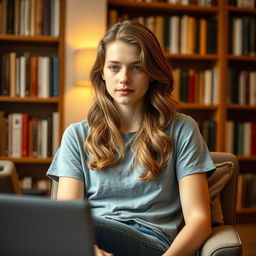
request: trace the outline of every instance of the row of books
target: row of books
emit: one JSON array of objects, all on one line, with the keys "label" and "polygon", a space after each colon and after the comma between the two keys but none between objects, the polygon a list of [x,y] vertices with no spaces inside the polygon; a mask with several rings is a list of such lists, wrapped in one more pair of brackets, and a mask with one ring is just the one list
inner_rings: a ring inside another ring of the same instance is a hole
[{"label": "row of books", "polygon": [[246,208],[256,208],[256,174],[254,173],[243,173],[245,174],[240,174],[238,178],[237,195],[237,209]]},{"label": "row of books", "polygon": [[229,69],[229,76],[228,101],[229,103],[238,104],[245,104],[255,106],[256,104],[256,71],[240,70]]},{"label": "row of books", "polygon": [[60,32],[60,0],[0,0],[0,34],[11,34],[29,36],[39,36],[44,35],[58,37]]},{"label": "row of books", "polygon": [[0,115],[0,154],[1,156],[17,158],[33,157],[34,158],[44,158],[51,157],[57,150],[59,142],[59,112],[53,112],[51,116],[45,117],[32,117],[27,114],[23,113],[13,113],[6,115],[1,110]]},{"label": "row of books", "polygon": [[231,40],[230,49],[231,54],[238,56],[245,55],[251,56],[255,56],[256,54],[256,20],[255,16],[243,16],[241,17],[233,17],[231,20],[231,38],[234,40]]},{"label": "row of books", "polygon": [[23,56],[17,56],[16,52],[11,52],[0,56],[0,95],[4,96],[17,97],[25,97],[30,96],[42,98],[54,97],[58,97],[59,93],[58,79],[59,67],[59,57],[56,55],[50,56],[41,56],[31,55],[25,52]]},{"label": "row of books", "polygon": [[164,2],[172,4],[191,5],[208,6],[210,6],[216,5],[217,0],[133,0],[131,1],[140,2]]},{"label": "row of books", "polygon": [[190,103],[195,103],[209,105],[213,105],[218,103],[218,81],[217,83],[218,75],[217,68],[215,67],[212,69],[202,70],[198,70],[186,68],[177,68],[173,70],[174,78],[174,90],[173,94],[175,98],[183,102]]},{"label": "row of books", "polygon": [[209,151],[214,152],[212,151],[216,151],[216,121],[214,120],[206,120],[204,121],[199,121],[198,124],[200,131],[208,147]]},{"label": "row of books", "polygon": [[225,128],[226,133],[225,142],[225,148],[226,152],[234,153],[236,155],[245,156],[249,156],[256,155],[256,123],[254,122],[237,122],[229,120],[230,121],[226,121]]},{"label": "row of books", "polygon": [[234,6],[236,6],[242,8],[254,8],[256,7],[255,0],[229,0],[229,5]]},{"label": "row of books", "polygon": [[130,18],[136,20],[149,28],[157,37],[163,49],[167,52],[174,54],[212,54],[216,53],[217,48],[217,22],[213,19],[197,18],[190,16],[186,15],[180,16],[158,16],[138,17],[134,18],[127,15],[119,16],[116,10],[109,10],[109,24],[111,25],[115,23],[120,20],[125,20]]}]

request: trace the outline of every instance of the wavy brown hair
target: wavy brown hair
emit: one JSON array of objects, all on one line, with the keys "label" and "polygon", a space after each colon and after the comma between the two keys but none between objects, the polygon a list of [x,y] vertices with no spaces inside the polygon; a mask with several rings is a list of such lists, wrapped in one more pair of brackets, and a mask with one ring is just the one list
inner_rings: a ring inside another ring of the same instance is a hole
[{"label": "wavy brown hair", "polygon": [[162,51],[159,43],[154,34],[144,26],[139,23],[132,21],[126,21],[117,23],[111,27],[99,43],[96,60],[91,72],[91,80],[95,93],[94,100],[88,114],[88,122],[90,126],[90,132],[85,143],[85,149],[89,157],[87,164],[89,168],[99,170],[115,166],[123,159],[125,151],[125,146],[122,135],[122,120],[114,103],[112,98],[107,91],[105,83],[102,76],[106,53],[106,46],[110,43],[117,40],[137,46],[140,53],[140,59],[143,70],[151,79],[150,85],[145,97],[145,103],[139,130],[134,135],[131,147],[134,154],[134,165],[139,165],[146,171],[139,177],[143,180],[148,180],[153,179],[158,176],[161,170],[171,158],[172,150],[172,139],[165,131],[168,125],[172,122],[175,117],[176,111],[176,102],[172,99],[171,94],[173,90],[173,78],[171,68]]}]

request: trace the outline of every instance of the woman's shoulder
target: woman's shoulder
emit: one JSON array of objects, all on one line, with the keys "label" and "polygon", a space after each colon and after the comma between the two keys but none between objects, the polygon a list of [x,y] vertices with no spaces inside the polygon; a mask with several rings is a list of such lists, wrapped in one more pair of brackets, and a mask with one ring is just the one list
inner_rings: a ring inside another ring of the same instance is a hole
[{"label": "woman's shoulder", "polygon": [[82,121],[69,124],[65,130],[65,134],[70,134],[68,135],[74,134],[82,136],[80,135],[86,135],[90,132],[89,131],[90,128],[87,120],[84,120]]},{"label": "woman's shoulder", "polygon": [[183,127],[193,127],[197,126],[197,122],[190,116],[183,113],[177,113],[176,116],[173,121],[170,125],[169,127],[171,128],[176,127],[174,128]]}]

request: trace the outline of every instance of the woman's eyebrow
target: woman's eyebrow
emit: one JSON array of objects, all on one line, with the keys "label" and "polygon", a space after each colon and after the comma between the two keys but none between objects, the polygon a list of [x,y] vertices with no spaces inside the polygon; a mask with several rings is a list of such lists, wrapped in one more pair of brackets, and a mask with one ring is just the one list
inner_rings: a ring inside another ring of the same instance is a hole
[{"label": "woman's eyebrow", "polygon": [[[113,60],[109,60],[105,62],[107,63],[120,64],[122,63],[119,61]],[[130,63],[129,64],[129,65],[140,64],[142,63],[138,60],[137,60],[135,61],[134,61]]]}]

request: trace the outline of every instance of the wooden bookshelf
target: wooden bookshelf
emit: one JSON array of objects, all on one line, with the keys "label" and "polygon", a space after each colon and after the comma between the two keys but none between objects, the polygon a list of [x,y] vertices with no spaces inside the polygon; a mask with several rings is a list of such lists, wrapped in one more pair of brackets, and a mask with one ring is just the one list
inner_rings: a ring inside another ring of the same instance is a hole
[{"label": "wooden bookshelf", "polygon": [[[256,52],[253,56],[243,55],[237,56],[231,53],[230,48],[230,44],[232,40],[231,30],[232,18],[238,16],[246,16],[255,17],[256,12],[256,8],[240,8],[233,6],[229,6],[229,0],[217,0],[216,6],[204,6],[190,5],[170,4],[166,2],[159,2],[155,1],[149,2],[142,2],[119,0],[108,0],[108,9],[109,13],[108,18],[109,24],[113,24],[113,16],[116,20],[133,19],[141,19],[137,17],[161,16],[165,17],[189,15],[195,18],[215,19],[217,23],[217,46],[216,53],[211,54],[207,53],[203,54],[195,53],[191,54],[171,53],[164,47],[165,55],[170,62],[174,69],[178,67],[194,67],[200,69],[207,69],[216,67],[218,71],[218,91],[216,104],[202,104],[185,102],[181,102],[180,110],[192,116],[198,121],[209,120],[216,120],[215,137],[215,151],[221,152],[225,151],[225,140],[227,135],[226,126],[226,121],[230,120],[246,122],[256,122],[256,106],[245,104],[240,104],[230,103],[228,100],[230,94],[229,87],[229,68],[235,68],[240,70],[245,69],[251,71],[256,71]],[[241,155],[237,155],[240,163],[241,174],[248,173],[254,173],[256,176],[256,155],[245,156]],[[243,208],[237,210],[237,221],[249,223],[256,219],[256,208]]]},{"label": "wooden bookshelf", "polygon": [[[64,82],[64,74],[65,62],[64,53],[65,21],[65,0],[60,0],[59,4],[59,8],[53,5],[49,8],[54,8],[58,9],[56,16],[56,24],[59,24],[59,31],[57,36],[52,33],[35,33],[35,35],[23,35],[20,31],[16,34],[12,33],[8,35],[6,31],[2,31],[0,27],[0,55],[2,56],[11,52],[15,52],[17,57],[23,56],[27,52],[29,56],[33,55],[52,58],[51,57],[55,55],[58,59],[58,69],[56,76],[58,81],[57,88],[57,95],[50,95],[47,97],[33,96],[27,95],[24,97],[19,96],[2,95],[0,90],[0,112],[3,112],[6,118],[8,119],[8,115],[14,113],[23,113],[28,114],[30,120],[35,117],[41,118],[52,117],[53,112],[58,112],[58,121],[59,131],[57,141],[60,142],[63,130],[63,104]],[[46,172],[52,160],[52,152],[51,156],[43,157],[39,156],[13,157],[9,155],[5,151],[5,155],[0,155],[0,160],[9,160],[14,162],[16,167],[17,172],[20,179],[27,177],[31,177],[35,182],[42,179],[48,179],[46,176]],[[0,83],[2,83],[2,75],[0,71]],[[51,20],[50,25],[53,25],[53,20]],[[29,140],[31,140],[31,135],[29,134]],[[51,71],[49,71],[49,75],[51,76]],[[53,137],[53,129],[51,133]],[[32,13],[32,6],[30,10]],[[15,1],[16,4],[19,1]],[[1,21],[0,24],[2,26]]]}]

